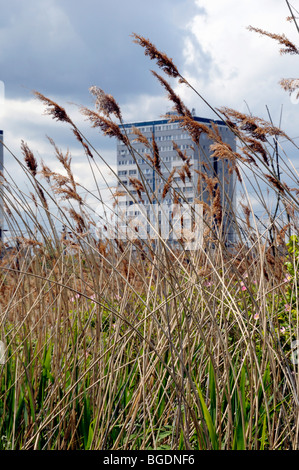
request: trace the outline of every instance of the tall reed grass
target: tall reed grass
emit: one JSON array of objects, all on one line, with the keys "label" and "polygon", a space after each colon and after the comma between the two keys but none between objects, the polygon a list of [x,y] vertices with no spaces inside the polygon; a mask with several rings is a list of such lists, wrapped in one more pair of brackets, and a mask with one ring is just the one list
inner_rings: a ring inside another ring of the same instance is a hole
[{"label": "tall reed grass", "polygon": [[[166,80],[155,72],[155,76],[166,90],[181,126],[188,131],[197,146],[202,132],[209,137],[214,158],[229,160],[231,172],[237,176],[243,197],[232,216],[236,231],[236,243],[228,248],[222,236],[221,200],[215,191],[210,191],[210,202],[204,206],[204,239],[202,247],[192,252],[170,249],[160,237],[154,247],[137,239],[115,243],[98,237],[95,229],[99,216],[82,197],[73,173],[71,155],[62,151],[49,139],[62,173],[52,171],[44,162],[39,162],[25,141],[21,146],[23,157],[14,156],[33,190],[27,194],[19,188],[5,171],[2,177],[0,189],[5,209],[5,221],[14,237],[11,249],[3,245],[0,269],[0,340],[0,449],[89,449],[219,449],[274,449],[299,449],[299,386],[297,356],[298,321],[298,275],[299,247],[297,215],[298,207],[298,175],[284,151],[280,138],[291,140],[283,131],[270,122],[226,108],[212,111],[226,122],[238,140],[237,153],[222,141],[216,127],[211,129],[194,121],[190,112]],[[122,127],[122,113],[114,98],[97,87],[91,87],[95,109],[81,108],[93,127],[108,136],[123,141],[135,160],[137,155]],[[71,119],[63,107],[36,91],[50,117],[66,124],[80,143],[95,184],[102,178],[100,163],[108,164]],[[147,39],[134,34],[134,39],[167,75],[192,88],[171,60]],[[256,195],[268,218],[258,221],[252,208],[246,181],[248,175],[255,183]],[[158,172],[162,163],[158,150],[136,131],[136,137],[148,145],[151,166]],[[176,202],[181,197],[170,173],[163,181],[163,197],[167,194]],[[275,195],[275,211],[270,210],[258,188],[265,182]],[[100,194],[83,188],[103,209],[101,217],[105,217],[105,202]],[[271,35],[293,53],[298,49],[283,37]],[[188,161],[182,156],[181,176],[188,178]],[[143,182],[132,180],[133,187],[141,194],[144,189]],[[282,168],[293,182],[291,187],[281,180]],[[215,181],[200,175],[207,188],[215,186]],[[113,201],[117,201],[120,192],[112,192]],[[204,98],[195,90],[196,97]]]}]

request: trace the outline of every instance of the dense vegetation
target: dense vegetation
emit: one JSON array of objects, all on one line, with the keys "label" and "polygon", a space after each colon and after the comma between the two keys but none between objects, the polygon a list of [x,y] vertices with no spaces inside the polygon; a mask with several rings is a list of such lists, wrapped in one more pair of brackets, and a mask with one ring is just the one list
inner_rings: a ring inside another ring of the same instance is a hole
[{"label": "dense vegetation", "polygon": [[[229,109],[214,110],[216,115],[225,121],[238,138],[237,153],[222,141],[215,127],[210,128],[194,121],[190,112],[168,82],[155,72],[155,76],[166,90],[182,128],[187,129],[196,145],[200,145],[200,136],[205,132],[211,141],[213,157],[229,160],[231,173],[237,175],[243,198],[233,215],[237,239],[233,246],[227,246],[223,233],[221,200],[214,186],[222,183],[203,176],[211,200],[204,208],[204,244],[195,251],[171,250],[161,238],[154,246],[136,239],[116,243],[97,236],[97,217],[91,204],[82,198],[72,171],[71,155],[62,151],[50,140],[62,170],[61,174],[53,171],[43,162],[38,162],[26,143],[22,141],[23,160],[14,155],[33,190],[26,195],[4,171],[0,188],[5,208],[5,221],[14,237],[13,249],[3,246],[0,269],[0,313],[2,350],[0,356],[0,449],[298,449],[299,386],[297,356],[298,320],[298,277],[299,245],[297,220],[298,202],[298,174],[277,144],[281,136],[292,143],[283,131],[269,122]],[[122,114],[114,98],[95,87],[91,87],[96,109],[81,109],[93,126],[108,136],[124,141],[134,160],[138,157],[122,127]],[[95,184],[102,176],[99,164],[103,159],[92,143],[88,141],[62,107],[36,91],[50,116],[67,125],[82,146],[82,154],[90,168]],[[136,35],[134,39],[170,78],[192,88],[169,58],[146,39]],[[259,221],[252,210],[243,177],[246,173],[255,182],[256,194],[268,218]],[[154,142],[148,142],[150,164],[157,170],[164,164]],[[270,210],[259,191],[260,182],[269,186],[275,200],[274,210]],[[163,183],[164,192],[178,202],[178,194],[171,173]],[[270,35],[286,47],[286,52],[298,53],[296,47],[283,36]],[[189,161],[182,154],[181,178],[187,178]],[[105,209],[100,191],[88,194]],[[290,177],[292,187],[281,180],[281,168]],[[142,181],[132,181],[132,188],[142,190]],[[293,92],[292,84],[284,81],[283,85]],[[113,191],[113,200],[117,201],[120,193]],[[55,213],[48,208],[55,205]]]}]

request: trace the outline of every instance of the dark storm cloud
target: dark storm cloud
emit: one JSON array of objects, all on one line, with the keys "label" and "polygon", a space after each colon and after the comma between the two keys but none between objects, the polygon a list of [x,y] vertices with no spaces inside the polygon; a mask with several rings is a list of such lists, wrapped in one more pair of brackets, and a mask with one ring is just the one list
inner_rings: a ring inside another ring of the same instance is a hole
[{"label": "dark storm cloud", "polygon": [[183,38],[187,22],[199,11],[191,0],[153,0],[149,2],[138,0],[112,0],[108,1],[88,0],[84,2],[72,0],[53,0],[29,1],[12,0],[2,3],[0,25],[0,79],[4,81],[7,98],[29,98],[32,89],[36,89],[48,95],[86,102],[89,87],[95,84],[112,94],[119,100],[125,100],[127,95],[156,92],[158,86],[148,70],[154,66],[144,55],[140,47],[132,42],[131,33],[135,32],[147,37],[170,56],[179,67],[183,60]]}]

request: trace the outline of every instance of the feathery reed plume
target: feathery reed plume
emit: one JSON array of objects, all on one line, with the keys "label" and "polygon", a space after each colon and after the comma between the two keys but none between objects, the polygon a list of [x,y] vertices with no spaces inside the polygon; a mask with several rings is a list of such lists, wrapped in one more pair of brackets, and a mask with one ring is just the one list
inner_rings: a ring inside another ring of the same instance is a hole
[{"label": "feathery reed plume", "polygon": [[186,115],[182,116],[165,116],[168,118],[169,122],[176,122],[178,121],[181,128],[186,130],[190,135],[194,143],[198,145],[201,134],[203,133],[207,134],[210,138],[214,138],[214,134],[209,127],[204,124],[201,123],[196,121],[191,117],[187,116],[189,115]]},{"label": "feathery reed plume", "polygon": [[66,122],[74,126],[73,122],[71,120],[67,114],[64,108],[60,106],[56,103],[50,99],[46,97],[41,93],[37,91],[33,91],[34,95],[47,106],[45,113],[46,114],[50,115],[54,119],[58,121],[65,122]]},{"label": "feathery reed plume", "polygon": [[139,179],[131,177],[129,177],[129,181],[133,186],[134,188],[137,192],[137,194],[140,200],[142,200],[142,194],[140,193],[145,192],[145,191],[144,187],[142,183]]},{"label": "feathery reed plume", "polygon": [[297,47],[283,34],[281,35],[273,33],[268,32],[256,27],[249,26],[247,29],[250,31],[256,32],[262,35],[267,36],[277,41],[281,45],[285,46],[286,47],[280,49],[280,53],[283,54],[299,54],[299,51]]},{"label": "feathery reed plume", "polygon": [[128,146],[130,142],[126,135],[121,132],[119,126],[115,123],[109,119],[105,118],[97,113],[85,107],[81,107],[81,113],[86,116],[88,120],[92,123],[92,128],[100,128],[103,133],[109,137],[114,137],[121,141]]},{"label": "feathery reed plume", "polygon": [[[68,150],[65,156],[58,148],[53,140],[49,136],[48,139],[51,144],[54,148],[55,150],[55,154],[60,163],[62,164],[67,173],[68,181],[65,176],[60,175],[53,173],[53,175],[52,175],[59,187],[61,187],[67,183],[70,183],[72,187],[71,191],[77,193],[77,187],[71,168],[71,161],[72,159]],[[67,192],[68,194],[70,188],[67,187]],[[77,200],[81,199],[80,196],[77,198]]]},{"label": "feathery reed plume", "polygon": [[119,105],[116,102],[114,98],[111,94],[106,94],[103,90],[96,86],[90,86],[89,91],[96,97],[95,106],[98,111],[103,113],[104,115],[108,117],[112,114],[114,114],[121,122],[122,118],[122,117]]},{"label": "feathery reed plume", "polygon": [[290,188],[289,190],[292,192],[296,192],[296,195],[299,196],[299,189],[297,188]]},{"label": "feathery reed plume", "polygon": [[195,198],[194,201],[197,205],[198,204],[202,205],[203,209],[203,215],[207,213],[210,215],[211,213],[211,206],[207,203],[206,202],[201,200],[197,198]]},{"label": "feathery reed plume", "polygon": [[220,190],[219,186],[217,186],[213,200],[212,209],[212,213],[215,217],[216,221],[217,221],[218,225],[220,225],[222,221],[222,212],[221,197]]},{"label": "feathery reed plume", "polygon": [[167,90],[168,94],[168,99],[174,103],[174,111],[175,111],[180,115],[185,116],[185,115],[192,119],[192,115],[188,108],[187,108],[178,95],[174,92],[172,88],[166,80],[154,71],[151,71],[154,76],[156,77],[163,87]]},{"label": "feathery reed plume", "polygon": [[128,193],[125,191],[116,190],[112,195],[113,200],[114,199],[117,199],[118,197],[122,197],[126,195]]},{"label": "feathery reed plume", "polygon": [[238,128],[247,133],[255,139],[260,140],[264,142],[267,140],[267,136],[282,136],[289,140],[288,136],[280,129],[274,126],[268,122],[260,118],[251,116],[237,111],[226,107],[224,107],[218,110],[229,120],[233,120],[238,124]]},{"label": "feathery reed plume", "polygon": [[52,180],[53,178],[55,182],[58,187],[60,187],[65,186],[68,182],[69,184],[70,180],[68,176],[66,176],[56,173],[53,172],[52,175]]},{"label": "feathery reed plume", "polygon": [[180,149],[178,145],[173,140],[173,147],[177,154],[181,159],[181,160],[186,161],[188,160],[188,158],[186,154],[186,151],[183,153]]},{"label": "feathery reed plume", "polygon": [[30,191],[30,196],[36,208],[38,207],[35,195],[31,192]]},{"label": "feathery reed plume", "polygon": [[[299,79],[297,78],[291,78],[289,79],[282,79],[279,83],[284,90],[289,92],[290,94],[299,89]],[[298,94],[297,97],[298,99]],[[299,95],[299,92],[298,93]]]},{"label": "feathery reed plume", "polygon": [[152,133],[152,140],[153,158],[153,164],[154,168],[158,173],[161,177],[161,164],[159,151],[154,135],[154,133]]},{"label": "feathery reed plume", "polygon": [[[237,160],[246,161],[238,152],[233,152],[230,145],[222,141],[219,135],[218,142],[210,145],[210,149],[213,153],[211,154],[211,158],[216,158],[222,160],[226,160],[230,162],[229,171],[230,175],[233,171],[236,173],[237,177],[240,182],[242,181],[241,176],[239,170],[237,166]],[[253,156],[250,160],[254,161]]]},{"label": "feathery reed plume", "polygon": [[263,160],[267,166],[268,164],[269,166],[269,161],[266,149],[264,147],[258,140],[251,138],[246,138],[246,143],[247,143],[250,150],[252,150],[253,153],[256,153],[262,156]]},{"label": "feathery reed plume", "polygon": [[49,208],[47,200],[45,196],[45,194],[41,187],[40,186],[39,184],[37,187],[37,189],[38,193],[44,207],[47,209]]},{"label": "feathery reed plume", "polygon": [[246,224],[249,230],[250,227],[250,218],[251,212],[249,206],[244,204],[241,201],[240,204],[243,210],[245,216],[246,222]]},{"label": "feathery reed plume", "polygon": [[181,205],[180,201],[179,194],[175,189],[173,192],[173,204],[176,205],[180,204]]},{"label": "feathery reed plume", "polygon": [[134,33],[132,35],[135,39],[132,41],[137,44],[138,44],[145,49],[145,55],[150,57],[151,60],[156,60],[157,65],[168,75],[175,78],[180,76],[177,68],[174,64],[172,60],[166,54],[161,52],[147,39]]},{"label": "feathery reed plume", "polygon": [[183,168],[179,168],[177,171],[178,174],[182,182],[185,184],[186,180],[186,174],[184,169]]},{"label": "feathery reed plume", "polygon": [[7,179],[5,177],[3,172],[1,170],[0,172],[0,184],[3,184],[3,180],[5,182],[7,182]]},{"label": "feathery reed plume", "polygon": [[140,129],[134,126],[132,126],[131,130],[134,135],[136,135],[136,138],[133,139],[133,142],[136,142],[141,143],[146,147],[150,149],[151,149],[151,145],[149,141],[146,137],[140,130]]},{"label": "feathery reed plume", "polygon": [[40,172],[39,173],[43,176],[41,177],[45,178],[48,183],[50,183],[50,179],[53,173],[51,169],[47,166],[45,164],[42,159],[41,164],[41,168],[42,168]]},{"label": "feathery reed plume", "polygon": [[268,180],[279,192],[284,193],[286,188],[287,187],[283,183],[279,181],[274,177],[273,176],[268,174],[264,174],[264,175]]},{"label": "feathery reed plume", "polygon": [[77,201],[81,204],[83,203],[83,201],[79,194],[73,189],[69,187],[53,187],[53,190],[55,194],[60,195],[62,199],[66,200],[73,199]]},{"label": "feathery reed plume", "polygon": [[24,247],[27,246],[43,246],[43,244],[34,239],[31,239],[23,237],[16,237],[16,240],[19,244],[20,245]]},{"label": "feathery reed plume", "polygon": [[284,245],[285,241],[285,239],[286,233],[290,226],[289,222],[288,224],[284,225],[281,230],[279,230],[277,234],[276,241],[278,245]]},{"label": "feathery reed plume", "polygon": [[22,139],[21,144],[21,149],[24,156],[24,159],[28,168],[33,176],[35,177],[37,173],[37,169],[38,165],[33,153],[29,148],[27,144]]},{"label": "feathery reed plume", "polygon": [[162,197],[162,199],[164,199],[169,191],[170,188],[173,180],[174,175],[176,171],[176,169],[174,168],[169,175],[167,180],[163,188]]},{"label": "feathery reed plume", "polygon": [[200,178],[204,180],[206,187],[206,188],[211,199],[213,198],[215,189],[218,183],[218,179],[217,177],[213,178],[210,177],[205,173],[201,171],[195,169],[194,171],[200,176]]},{"label": "feathery reed plume", "polygon": [[232,151],[231,145],[222,141],[221,142],[217,142],[210,145],[210,149],[212,153],[210,158],[216,158],[222,160],[227,159],[227,160],[235,162],[237,157],[241,157],[239,155]]},{"label": "feathery reed plume", "polygon": [[84,229],[86,229],[87,228],[84,220],[82,216],[72,208],[68,209],[67,209],[70,214],[71,217],[73,218],[77,225],[77,232],[82,233],[83,233]]},{"label": "feathery reed plume", "polygon": [[185,162],[181,169],[189,179],[191,182],[192,176],[190,169],[192,165],[191,163],[190,165],[190,156]]},{"label": "feathery reed plume", "polygon": [[11,217],[12,215],[12,213],[9,207],[6,203],[5,201],[3,204],[6,214]]}]

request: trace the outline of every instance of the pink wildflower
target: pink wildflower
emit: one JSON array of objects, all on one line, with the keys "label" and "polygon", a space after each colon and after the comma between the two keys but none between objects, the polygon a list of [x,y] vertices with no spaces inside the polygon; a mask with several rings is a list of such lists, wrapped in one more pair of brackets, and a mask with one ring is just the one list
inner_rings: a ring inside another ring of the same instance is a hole
[{"label": "pink wildflower", "polygon": [[289,304],[285,304],[285,311],[288,312],[291,310],[291,305]]},{"label": "pink wildflower", "polygon": [[246,291],[247,289],[243,282],[241,281],[240,285],[241,283],[241,289],[242,291]]}]

